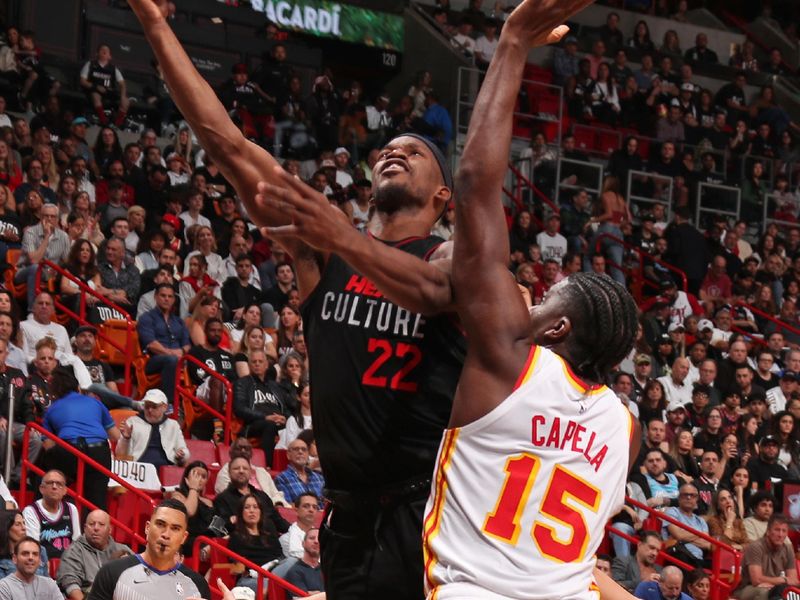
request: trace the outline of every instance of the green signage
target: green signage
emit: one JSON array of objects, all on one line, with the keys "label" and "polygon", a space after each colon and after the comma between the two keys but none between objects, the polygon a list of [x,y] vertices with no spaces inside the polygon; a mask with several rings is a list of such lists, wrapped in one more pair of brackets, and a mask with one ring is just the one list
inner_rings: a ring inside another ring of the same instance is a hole
[{"label": "green signage", "polygon": [[251,0],[251,5],[254,10],[264,13],[269,20],[282,28],[312,35],[332,38],[347,42],[366,45],[372,47],[402,51],[404,39],[403,16],[370,10],[327,0]]}]

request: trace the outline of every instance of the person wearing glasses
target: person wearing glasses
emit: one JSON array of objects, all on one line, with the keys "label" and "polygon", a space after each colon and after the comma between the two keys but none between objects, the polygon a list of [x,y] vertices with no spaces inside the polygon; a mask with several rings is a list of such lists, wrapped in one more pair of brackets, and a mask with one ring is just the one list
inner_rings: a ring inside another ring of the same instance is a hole
[{"label": "person wearing glasses", "polygon": [[296,439],[289,443],[287,450],[288,464],[287,468],[276,477],[275,482],[278,489],[282,491],[287,501],[292,502],[302,495],[309,492],[323,499],[324,478],[321,474],[309,468],[309,455],[308,446],[302,439]]},{"label": "person wearing glasses", "polygon": [[[678,507],[671,506],[665,510],[664,514],[682,523],[692,529],[708,535],[708,526],[705,520],[695,513],[698,505],[699,493],[697,487],[692,484],[684,484],[679,488]],[[664,540],[675,539],[684,551],[677,558],[701,567],[704,559],[704,552],[711,549],[710,542],[695,534],[678,526],[665,521],[662,533]]]},{"label": "person wearing glasses", "polygon": [[27,535],[39,541],[45,549],[49,558],[60,558],[62,554],[81,534],[81,525],[77,507],[72,503],[64,500],[67,490],[65,474],[58,470],[50,470],[44,474],[39,489],[42,497],[24,508],[22,512],[24,518]]},{"label": "person wearing glasses", "polygon": [[26,228],[23,233],[22,244],[22,252],[15,277],[15,284],[27,283],[27,298],[28,306],[32,306],[35,298],[35,281],[38,264],[43,260],[48,260],[56,264],[61,264],[67,260],[71,244],[67,233],[58,227],[59,210],[57,204],[46,204],[41,209],[41,222]]}]

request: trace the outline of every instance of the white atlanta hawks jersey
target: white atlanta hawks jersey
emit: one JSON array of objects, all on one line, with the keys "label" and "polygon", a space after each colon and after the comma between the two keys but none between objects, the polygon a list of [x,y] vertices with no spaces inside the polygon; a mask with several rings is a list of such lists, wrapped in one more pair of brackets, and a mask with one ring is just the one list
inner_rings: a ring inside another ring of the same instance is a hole
[{"label": "white atlanta hawks jersey", "polygon": [[553,599],[596,600],[600,597],[593,578],[594,555],[604,535],[604,525],[623,505],[633,418],[613,392],[604,386],[588,386],[575,376],[562,358],[543,347],[533,347],[527,363],[511,395],[490,413],[463,427],[447,430],[443,436],[424,523],[425,583],[429,600],[449,600],[455,598],[549,600]]}]

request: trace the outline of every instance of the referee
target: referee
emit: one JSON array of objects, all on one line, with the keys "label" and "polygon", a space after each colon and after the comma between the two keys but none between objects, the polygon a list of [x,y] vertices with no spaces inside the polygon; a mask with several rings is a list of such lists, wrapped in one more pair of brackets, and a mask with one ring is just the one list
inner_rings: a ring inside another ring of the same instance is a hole
[{"label": "referee", "polygon": [[[120,433],[107,409],[99,400],[79,393],[79,385],[71,367],[59,366],[54,370],[51,385],[52,397],[57,398],[45,413],[42,425],[46,429],[111,471],[111,458],[109,439],[115,441],[119,439]],[[107,496],[108,476],[87,465],[84,471],[83,497],[97,508],[103,510],[107,510]],[[77,458],[67,450],[48,438],[43,441],[45,451],[44,462],[47,469],[59,469],[69,478],[74,480],[77,473]]]},{"label": "referee", "polygon": [[[161,502],[155,509],[145,527],[146,546],[144,552],[109,562],[102,566],[94,579],[88,600],[117,600],[139,598],[171,600],[176,599],[202,598],[210,600],[210,589],[204,578],[177,560],[181,547],[188,535],[188,517],[184,504],[174,499],[169,499]],[[222,598],[233,598],[231,594]]]}]

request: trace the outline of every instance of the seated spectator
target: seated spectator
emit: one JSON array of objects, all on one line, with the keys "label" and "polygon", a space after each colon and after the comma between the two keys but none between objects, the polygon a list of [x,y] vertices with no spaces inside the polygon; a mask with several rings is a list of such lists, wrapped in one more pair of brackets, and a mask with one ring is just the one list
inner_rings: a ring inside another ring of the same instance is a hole
[{"label": "seated spectator", "polygon": [[302,545],[303,553],[299,560],[290,569],[286,575],[285,580],[310,595],[325,591],[320,562],[319,528],[312,528],[306,532]]},{"label": "seated spectator", "polygon": [[737,597],[743,600],[766,600],[770,597],[771,589],[779,585],[798,586],[798,579],[795,558],[791,549],[791,545],[786,544],[789,527],[788,518],[780,514],[774,514],[768,521],[766,534],[761,538],[748,545],[745,549],[742,564],[742,579],[736,591]]},{"label": "seated spectator", "polygon": [[[699,467],[694,452],[694,441],[690,430],[678,428],[678,433],[670,444],[669,456],[674,460],[677,466],[674,472],[681,482],[690,483],[700,475]],[[679,407],[677,411],[670,412],[669,415],[674,416],[678,411],[682,415],[686,414],[685,407]]]},{"label": "seated spectator", "polygon": [[189,312],[193,312],[198,302],[205,297],[213,296],[221,299],[221,289],[218,282],[208,275],[206,258],[200,254],[196,254],[186,259],[188,267],[188,274],[183,276],[179,285],[180,299]]},{"label": "seated spectator", "polygon": [[95,577],[100,568],[108,562],[134,553],[127,545],[118,543],[111,535],[112,527],[109,515],[101,510],[94,510],[87,515],[84,525],[84,533],[65,551],[61,557],[56,579],[67,600],[84,600],[88,595]]},{"label": "seated spectator", "polygon": [[112,236],[106,243],[104,260],[100,261],[99,268],[101,279],[101,285],[97,291],[104,295],[115,304],[130,314],[134,316],[140,287],[140,273],[134,265],[125,263],[125,248],[124,241]]},{"label": "seated spectator", "polygon": [[686,51],[684,57],[687,62],[692,63],[716,64],[719,62],[717,54],[712,50],[708,48],[708,36],[704,33],[698,33],[695,40],[695,46]]},{"label": "seated spectator", "polygon": [[[108,441],[117,442],[120,436],[120,432],[106,407],[94,398],[80,394],[77,382],[70,367],[58,367],[53,373],[51,390],[55,401],[46,411],[42,425],[46,430],[74,447],[107,469],[111,470],[111,454]],[[43,462],[46,467],[59,469],[73,480],[77,477],[77,460],[75,456],[49,438],[45,438],[42,443],[45,450]],[[79,490],[85,499],[96,507],[105,510],[108,476],[87,465],[84,470],[83,489]]]},{"label": "seated spectator", "polygon": [[[289,525],[274,508],[268,498],[249,493],[243,495],[237,506],[235,523],[229,539],[228,547],[232,551],[257,564],[266,567],[271,563],[277,563],[283,556],[279,539],[279,535],[288,531]],[[247,571],[238,579],[237,585],[256,590],[257,577],[254,573]]]},{"label": "seated spectator", "polygon": [[687,379],[690,364],[688,359],[683,357],[677,357],[672,365],[671,374],[657,378],[664,388],[666,395],[668,407],[672,408],[678,405],[686,405],[691,403],[693,395],[693,387]]},{"label": "seated spectator", "polygon": [[788,470],[789,478],[794,479],[798,479],[798,460],[800,457],[800,442],[797,437],[796,428],[796,419],[789,411],[781,411],[773,416],[770,423],[770,432],[776,439],[779,445],[779,452],[777,462]]},{"label": "seated spectator", "polygon": [[245,457],[250,465],[250,476],[249,483],[255,489],[265,492],[275,505],[290,505],[285,499],[282,492],[277,489],[267,469],[251,464],[253,449],[247,437],[238,437],[231,443],[229,461],[222,466],[215,481],[215,493],[219,494],[225,490],[230,482],[229,465],[234,458]]},{"label": "seated spectator", "polygon": [[766,533],[768,523],[774,512],[775,498],[770,492],[761,490],[751,495],[749,505],[751,515],[743,520],[743,523],[748,542],[753,542],[763,538]]},{"label": "seated spectator", "polygon": [[[5,415],[0,417],[0,457],[5,457],[7,442],[9,403],[10,396],[13,389],[15,401],[14,406],[14,419],[12,434],[14,442],[21,444],[27,424],[34,420],[33,407],[29,399],[22,398],[26,383],[26,378],[22,371],[7,364],[8,348],[8,342],[0,337],[0,415]],[[34,464],[41,449],[41,436],[36,431],[30,431],[28,459]],[[20,465],[16,464],[16,460],[12,456],[12,481],[19,478]],[[9,314],[4,316],[10,319]]]},{"label": "seated spectator", "polygon": [[316,495],[309,493],[303,493],[296,498],[294,503],[297,513],[297,521],[292,524],[287,532],[280,537],[280,542],[283,552],[286,557],[302,558],[303,552],[303,542],[307,533],[312,529],[316,527],[316,521],[319,510],[320,499]]},{"label": "seated spectator", "polygon": [[780,445],[778,440],[774,435],[768,434],[762,438],[759,444],[758,456],[752,458],[748,464],[751,485],[755,485],[759,490],[768,489],[775,479],[781,481],[787,478],[788,472],[786,468],[778,462],[778,458],[780,450]]},{"label": "seated spectator", "polygon": [[280,438],[276,448],[286,448],[288,444],[298,436],[301,431],[312,428],[311,400],[310,391],[310,384],[305,380],[301,383],[298,398],[298,403],[287,420],[285,428],[279,432]]},{"label": "seated spectator", "polygon": [[[265,295],[264,300],[270,304],[275,312],[278,312],[288,303],[290,291],[296,289],[295,274],[293,268],[289,263],[279,262],[275,268],[275,276],[276,280],[275,285],[265,290]],[[267,318],[263,322],[266,327],[274,326]]]},{"label": "seated spectator", "polygon": [[663,568],[659,581],[645,581],[640,583],[634,591],[634,596],[643,600],[693,600],[686,593],[682,592],[683,580],[683,572],[676,566],[670,565]]},{"label": "seated spectator", "polygon": [[287,450],[289,463],[286,469],[276,477],[275,484],[283,493],[288,502],[294,502],[297,497],[304,492],[311,492],[319,498],[323,498],[324,478],[320,473],[309,468],[309,452],[308,445],[302,439],[296,439],[289,444]]},{"label": "seated spectator", "polygon": [[[202,535],[215,537],[221,533],[212,529],[213,521],[215,517],[213,502],[204,495],[209,476],[208,466],[203,461],[194,461],[186,465],[178,488],[172,493],[171,498],[182,502],[186,508],[188,520],[187,530],[188,536],[182,547],[183,556],[189,557],[193,556],[194,539]],[[206,553],[202,551],[201,556]]]},{"label": "seated spectator", "polygon": [[243,456],[232,458],[229,464],[229,474],[230,480],[228,485],[222,492],[218,493],[214,500],[214,511],[225,521],[225,525],[230,531],[235,520],[231,517],[236,515],[243,497],[247,495],[253,495],[258,499],[261,507],[274,507],[271,499],[264,491],[256,489],[250,482],[252,474],[252,467],[248,459]]},{"label": "seated spectator", "polygon": [[242,318],[245,307],[254,304],[260,304],[265,302],[263,292],[252,283],[252,276],[254,272],[252,255],[240,254],[235,259],[236,276],[227,278],[224,283],[221,290],[222,298],[227,309],[230,313],[230,321],[237,321]]},{"label": "seated spectator", "polygon": [[182,465],[188,460],[190,455],[178,421],[167,417],[167,398],[160,389],[150,389],[143,398],[144,406],[143,415],[132,416],[120,423],[119,428],[121,435],[116,447],[115,453],[118,458],[129,456],[135,461],[152,463],[156,468],[166,465]]},{"label": "seated spectator", "polygon": [[[13,559],[14,549],[17,543],[27,536],[25,520],[22,514],[19,510],[8,510],[0,512],[0,579],[4,578],[13,573],[16,569]],[[39,575],[48,576],[49,572],[48,565],[48,558],[46,550],[42,549],[40,556],[40,562],[38,570],[36,571]]]},{"label": "seated spectator", "polygon": [[699,495],[697,505],[696,513],[700,515],[706,515],[709,511],[714,497],[718,490],[721,483],[717,475],[719,460],[719,451],[714,449],[709,448],[703,450],[700,466],[701,472],[699,477],[694,480],[693,485],[697,488]]},{"label": "seated spectator", "polygon": [[693,600],[710,600],[711,583],[709,574],[704,569],[695,569],[687,574],[686,579],[686,590]]},{"label": "seated spectator", "polygon": [[[671,506],[665,510],[664,514],[669,516],[692,529],[708,535],[708,526],[705,520],[696,514],[699,494],[695,485],[685,484],[680,487],[678,499],[678,506]],[[664,522],[662,538],[677,540],[679,547],[679,557],[686,562],[693,563],[697,566],[702,566],[704,558],[704,551],[708,551],[712,548],[710,542],[676,525]]]},{"label": "seated spectator", "polygon": [[191,258],[198,255],[202,255],[206,260],[208,276],[212,279],[219,285],[227,279],[227,273],[225,268],[224,261],[220,255],[216,253],[217,246],[215,237],[211,228],[206,226],[201,226],[196,232],[194,248],[186,257],[185,262],[184,276],[188,276]]},{"label": "seated spectator", "polygon": [[22,393],[22,401],[25,405],[25,410],[31,410],[34,419],[40,423],[45,413],[55,398],[50,385],[53,373],[58,364],[56,357],[56,346],[52,338],[47,337],[40,340],[36,345],[36,353],[31,370]]},{"label": "seated spectator", "polygon": [[659,581],[662,567],[655,562],[662,547],[662,541],[658,532],[645,530],[639,533],[639,543],[635,554],[623,557],[615,557],[612,563],[612,579],[629,592],[633,592],[642,581]]},{"label": "seated spectator", "polygon": [[111,367],[107,362],[95,358],[95,351],[97,332],[95,327],[87,325],[79,327],[74,333],[76,356],[81,360],[88,370],[92,383],[86,390],[99,397],[109,410],[122,407],[139,411],[143,409],[143,403],[122,395],[119,392],[115,376]]},{"label": "seated spectator", "polygon": [[[78,239],[72,245],[67,260],[63,265],[66,270],[83,283],[96,290],[101,284],[101,278],[97,267],[94,247],[88,240]],[[79,313],[82,293],[80,286],[68,277],[60,276],[58,286],[61,302],[75,313]],[[91,308],[97,303],[97,298],[90,294],[86,294],[85,299],[87,306],[87,313],[91,314]]]},{"label": "seated spectator", "polygon": [[15,572],[0,581],[0,599],[9,600],[28,597],[28,590],[32,590],[37,600],[62,600],[63,596],[54,580],[47,576],[37,574],[40,565],[42,544],[38,541],[30,537],[25,537],[15,545],[13,559],[16,568]]},{"label": "seated spectator", "polygon": [[129,101],[126,90],[126,83],[122,74],[112,61],[111,48],[106,44],[102,44],[98,47],[95,59],[86,63],[80,71],[80,84],[90,101],[101,124],[106,125],[108,121],[105,112],[105,106],[116,108],[117,112],[114,121],[115,127],[121,127],[125,121],[129,105]]},{"label": "seated spectator", "polygon": [[731,546],[737,550],[741,550],[748,542],[743,519],[737,513],[734,498],[730,491],[726,489],[719,489],[714,496],[708,519],[709,534],[716,539]]},{"label": "seated spectator", "polygon": [[261,440],[261,447],[266,454],[268,463],[271,464],[272,456],[279,430],[284,427],[291,408],[291,399],[283,388],[275,381],[267,377],[268,362],[265,352],[255,349],[250,352],[248,363],[251,374],[237,380],[234,387],[234,414],[245,422],[247,437],[258,436]]},{"label": "seated spectator", "polygon": [[41,542],[50,558],[60,558],[63,553],[81,534],[80,520],[77,507],[73,503],[63,500],[67,493],[66,478],[60,470],[51,470],[44,473],[39,489],[42,497],[23,509],[22,514],[24,518],[27,535]]},{"label": "seated spectator", "polygon": [[578,66],[579,62],[578,51],[578,39],[573,35],[568,35],[564,40],[563,47],[555,50],[553,61],[554,84],[562,86],[566,84],[570,79],[578,75]]},{"label": "seated spectator", "polygon": [[[137,307],[137,315],[141,316],[157,307],[155,299],[155,289],[152,289],[140,295]],[[177,285],[173,277],[172,269],[164,268],[158,268],[154,274],[153,285],[156,287],[161,284],[168,284],[176,291]],[[179,295],[177,299],[179,305],[178,312],[181,316],[187,313]]]},{"label": "seated spectator", "polygon": [[[56,264],[60,264],[67,260],[70,248],[70,242],[66,233],[58,228],[58,207],[52,203],[41,207],[41,222],[27,227],[24,231],[22,241],[22,252],[14,279],[17,284],[25,283],[27,287],[27,298],[28,306],[33,306],[36,293],[35,283],[38,264],[44,260],[48,260]],[[46,270],[45,277],[49,276]]]},{"label": "seated spectator", "polygon": [[[705,421],[701,430],[694,436],[694,451],[696,456],[701,456],[708,451],[715,452],[718,456],[718,460],[721,459],[722,442],[725,434],[722,428],[722,414],[719,407],[714,407],[704,410]],[[690,407],[696,406],[693,403]],[[695,409],[691,408],[690,413]]]},{"label": "seated spectator", "polygon": [[137,328],[142,348],[149,356],[145,369],[146,374],[160,374],[162,386],[171,402],[173,398],[175,382],[175,374],[179,357],[183,356],[191,347],[189,333],[182,319],[174,314],[176,296],[172,285],[163,283],[156,287],[156,308],[138,317]]}]

